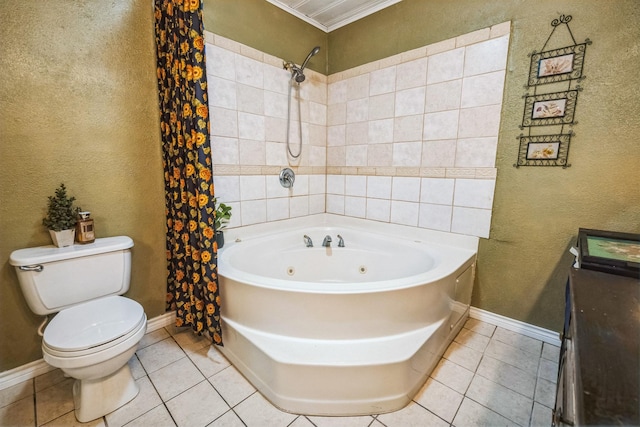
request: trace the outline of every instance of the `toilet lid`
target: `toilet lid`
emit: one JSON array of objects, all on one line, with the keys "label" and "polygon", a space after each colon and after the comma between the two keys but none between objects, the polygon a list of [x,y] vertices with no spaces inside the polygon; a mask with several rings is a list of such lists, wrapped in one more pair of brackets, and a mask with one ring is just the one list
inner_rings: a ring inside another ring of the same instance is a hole
[{"label": "toilet lid", "polygon": [[144,315],[144,311],[141,305],[135,301],[121,296],[109,296],[77,305],[61,311],[53,318],[45,330],[43,340],[48,347],[61,351],[77,351],[101,345],[118,338],[133,330],[140,322]]}]

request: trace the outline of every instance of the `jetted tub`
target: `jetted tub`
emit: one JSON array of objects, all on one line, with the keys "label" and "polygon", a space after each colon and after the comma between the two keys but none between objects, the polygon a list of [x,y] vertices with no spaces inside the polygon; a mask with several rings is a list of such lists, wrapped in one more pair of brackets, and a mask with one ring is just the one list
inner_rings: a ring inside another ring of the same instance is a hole
[{"label": "jetted tub", "polygon": [[[421,387],[468,315],[474,276],[478,238],[333,215],[323,214],[226,230],[225,245],[218,256],[224,346],[219,349],[267,399],[284,411],[310,415],[359,415],[389,412],[403,408]],[[326,234],[332,237],[331,248],[321,246]],[[305,247],[304,234],[313,240],[313,247]],[[345,247],[338,247],[338,235],[343,236]]]}]

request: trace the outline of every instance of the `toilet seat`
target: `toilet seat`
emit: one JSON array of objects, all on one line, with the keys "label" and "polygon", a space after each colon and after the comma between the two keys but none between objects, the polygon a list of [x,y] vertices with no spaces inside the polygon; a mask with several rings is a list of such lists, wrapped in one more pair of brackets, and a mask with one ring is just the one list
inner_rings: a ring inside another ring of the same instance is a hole
[{"label": "toilet seat", "polygon": [[146,326],[146,316],[141,305],[135,301],[121,296],[109,296],[77,305],[61,311],[49,324],[45,329],[43,340],[43,348],[46,348],[48,353],[61,357],[75,357],[100,351],[116,345],[136,334],[140,328]]}]

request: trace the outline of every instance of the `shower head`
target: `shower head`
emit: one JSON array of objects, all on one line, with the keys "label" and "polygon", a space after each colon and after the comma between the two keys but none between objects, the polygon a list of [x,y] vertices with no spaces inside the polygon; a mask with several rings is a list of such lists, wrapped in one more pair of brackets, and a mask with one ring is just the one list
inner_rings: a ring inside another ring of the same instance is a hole
[{"label": "shower head", "polygon": [[315,55],[320,51],[320,47],[316,45],[311,51],[306,58],[300,67],[297,66],[291,62],[284,63],[284,68],[289,69],[292,73],[292,77],[297,83],[301,83],[305,80],[306,76],[304,75],[303,71],[311,57]]}]

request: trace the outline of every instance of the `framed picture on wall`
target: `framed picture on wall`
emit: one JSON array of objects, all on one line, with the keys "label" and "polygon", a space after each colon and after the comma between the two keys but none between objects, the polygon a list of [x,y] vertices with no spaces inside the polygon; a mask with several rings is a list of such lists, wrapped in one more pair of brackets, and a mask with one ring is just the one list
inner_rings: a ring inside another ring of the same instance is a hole
[{"label": "framed picture on wall", "polygon": [[528,84],[530,86],[560,82],[569,80],[582,79],[582,74],[585,54],[588,41],[584,43],[538,53],[532,52]]},{"label": "framed picture on wall", "polygon": [[553,135],[519,136],[520,144],[518,162],[513,166],[557,166],[568,167],[567,160],[569,148],[569,144],[572,134],[559,134]]},{"label": "framed picture on wall", "polygon": [[640,234],[625,233],[600,230],[586,229],[580,228],[578,236],[579,261],[581,268],[594,270],[621,275],[640,278]]},{"label": "framed picture on wall", "polygon": [[523,118],[522,127],[535,126],[544,126],[553,125],[572,124],[574,120],[574,116],[578,92],[578,90],[570,90],[572,91],[557,92],[553,93],[529,96],[525,96],[525,106]]}]

